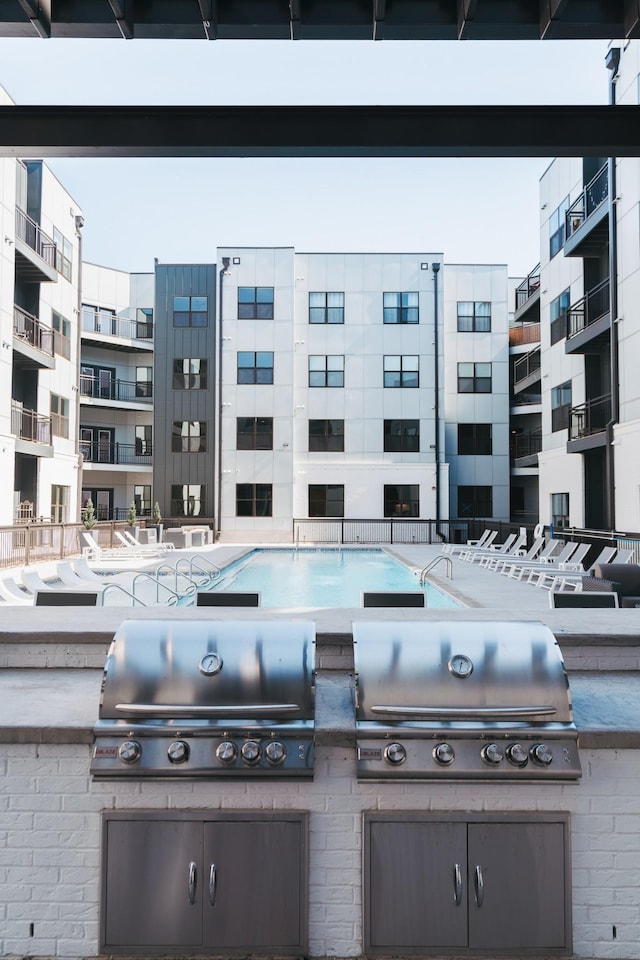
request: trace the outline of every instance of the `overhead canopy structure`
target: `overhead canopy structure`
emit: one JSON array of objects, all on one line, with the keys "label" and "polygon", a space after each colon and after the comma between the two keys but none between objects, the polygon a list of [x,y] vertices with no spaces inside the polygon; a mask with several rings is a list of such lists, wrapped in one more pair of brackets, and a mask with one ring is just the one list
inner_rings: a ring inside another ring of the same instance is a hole
[{"label": "overhead canopy structure", "polygon": [[149,39],[169,38],[196,39],[428,40],[617,39],[640,37],[640,3],[636,0],[0,0],[0,37],[59,37]]}]

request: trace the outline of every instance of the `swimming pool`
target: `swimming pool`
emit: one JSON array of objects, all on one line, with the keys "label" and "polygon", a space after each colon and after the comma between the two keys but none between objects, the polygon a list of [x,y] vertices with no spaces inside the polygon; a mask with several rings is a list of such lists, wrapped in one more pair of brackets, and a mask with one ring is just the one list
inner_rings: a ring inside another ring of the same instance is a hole
[{"label": "swimming pool", "polygon": [[361,607],[361,591],[412,591],[424,589],[426,597],[426,606],[430,608],[459,608],[460,604],[428,583],[421,589],[417,575],[381,549],[284,549],[272,548],[254,550],[223,569],[222,578],[206,589],[253,592],[260,591],[262,607]]}]

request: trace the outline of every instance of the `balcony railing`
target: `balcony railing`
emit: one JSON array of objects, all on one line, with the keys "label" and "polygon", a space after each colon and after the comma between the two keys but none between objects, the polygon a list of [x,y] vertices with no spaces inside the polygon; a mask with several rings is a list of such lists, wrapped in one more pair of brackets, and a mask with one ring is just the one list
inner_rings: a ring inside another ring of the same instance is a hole
[{"label": "balcony railing", "polygon": [[541,363],[541,354],[540,349],[536,349],[519,358],[514,365],[514,385],[526,379],[539,370]]},{"label": "balcony railing", "polygon": [[586,219],[608,199],[608,172],[606,163],[585,187],[580,195],[567,210],[566,217],[566,235],[567,239],[580,228]]},{"label": "balcony railing", "polygon": [[610,308],[609,299],[609,279],[607,278],[591,290],[582,298],[570,307],[568,313],[568,325],[567,340],[576,335],[608,313]]},{"label": "balcony railing", "polygon": [[535,430],[513,436],[510,446],[510,456],[512,460],[528,457],[538,454],[542,449],[542,434],[540,430]]},{"label": "balcony railing", "polygon": [[129,339],[148,340],[153,340],[153,323],[139,321],[124,317],[120,317],[103,311],[89,311],[85,308],[82,312],[82,331],[84,332]]},{"label": "balcony railing", "polygon": [[584,403],[571,409],[568,440],[578,440],[604,431],[611,417],[611,394],[607,394]]},{"label": "balcony railing", "polygon": [[509,327],[509,346],[518,346],[533,343],[539,343],[541,338],[540,333],[540,323],[533,323],[529,324],[515,324]]},{"label": "balcony railing", "polygon": [[14,318],[13,331],[16,336],[50,356],[54,355],[54,338],[52,329],[44,325],[35,317],[14,304]]},{"label": "balcony railing", "polygon": [[11,432],[20,439],[50,445],[52,436],[51,417],[42,415],[15,402],[12,402],[11,413]]},{"label": "balcony railing", "polygon": [[81,440],[79,448],[85,462],[92,463],[100,463],[134,465],[143,465],[148,466],[152,464],[152,452],[151,447],[147,445],[142,451],[137,444],[125,444],[117,442],[106,444],[99,441],[87,442]]},{"label": "balcony railing", "polygon": [[152,384],[146,381],[130,381],[118,379],[107,380],[97,377],[81,374],[80,379],[80,395],[88,397],[104,400],[153,404],[153,393]]},{"label": "balcony railing", "polygon": [[540,284],[540,265],[539,263],[516,289],[516,297],[515,308],[517,310],[524,306],[531,296],[539,290]]},{"label": "balcony railing", "polygon": [[30,247],[47,263],[55,269],[56,265],[56,246],[52,238],[42,231],[39,225],[20,208],[16,208],[16,236]]}]

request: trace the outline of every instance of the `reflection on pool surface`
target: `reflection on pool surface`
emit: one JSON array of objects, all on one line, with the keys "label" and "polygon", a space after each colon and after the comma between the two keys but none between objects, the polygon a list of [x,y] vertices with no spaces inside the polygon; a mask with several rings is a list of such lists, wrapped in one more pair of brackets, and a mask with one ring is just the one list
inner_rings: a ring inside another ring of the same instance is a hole
[{"label": "reflection on pool surface", "polygon": [[262,607],[360,607],[362,591],[409,591],[424,590],[426,606],[430,608],[459,608],[460,604],[428,583],[421,589],[417,575],[381,549],[276,549],[254,550],[222,570],[222,578],[206,589],[251,592],[260,591]]}]

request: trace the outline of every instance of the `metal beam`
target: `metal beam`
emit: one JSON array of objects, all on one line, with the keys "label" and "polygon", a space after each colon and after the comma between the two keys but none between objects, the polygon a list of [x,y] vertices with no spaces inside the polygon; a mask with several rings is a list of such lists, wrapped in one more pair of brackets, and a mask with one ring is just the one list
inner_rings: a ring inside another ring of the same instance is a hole
[{"label": "metal beam", "polygon": [[19,4],[24,11],[32,26],[36,34],[42,38],[49,38],[51,35],[51,0],[19,0]]},{"label": "metal beam", "polygon": [[279,106],[263,107],[249,106],[0,106],[0,157],[52,157],[239,156],[430,157],[445,156],[477,157],[624,156],[640,157],[640,106]]},{"label": "metal beam", "polygon": [[625,22],[624,26],[626,39],[636,39],[640,38],[640,0],[625,0]]}]

